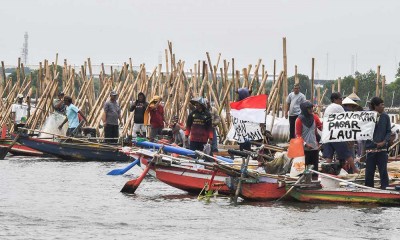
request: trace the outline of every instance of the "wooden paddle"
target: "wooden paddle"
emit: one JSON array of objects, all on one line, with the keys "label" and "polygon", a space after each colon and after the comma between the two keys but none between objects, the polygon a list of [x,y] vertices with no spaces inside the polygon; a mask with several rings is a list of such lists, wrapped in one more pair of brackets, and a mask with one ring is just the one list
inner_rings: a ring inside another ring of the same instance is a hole
[{"label": "wooden paddle", "polygon": [[[121,190],[121,192],[127,193],[134,194],[136,190],[139,186],[144,178],[147,174],[149,172],[150,168],[155,160],[158,156],[156,154],[149,163],[148,161],[148,164],[145,169],[139,177],[140,178],[133,179],[125,183],[124,187]],[[162,149],[161,147],[160,149]]]}]

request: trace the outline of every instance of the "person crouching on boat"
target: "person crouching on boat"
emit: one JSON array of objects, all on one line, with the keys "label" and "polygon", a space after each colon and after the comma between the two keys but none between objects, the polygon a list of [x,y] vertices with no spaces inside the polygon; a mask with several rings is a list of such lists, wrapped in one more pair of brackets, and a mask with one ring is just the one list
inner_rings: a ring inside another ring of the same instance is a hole
[{"label": "person crouching on boat", "polygon": [[[319,152],[319,145],[317,141],[317,129],[322,130],[322,124],[317,114],[313,114],[313,106],[311,102],[307,101],[300,104],[300,108],[301,112],[296,120],[295,125],[295,129],[296,137],[302,137],[304,141],[304,145],[305,163],[307,165],[313,165],[313,169],[318,172]],[[313,178],[317,177],[317,175],[313,173]]]},{"label": "person crouching on boat", "polygon": [[176,114],[173,119],[171,125],[170,123],[170,127],[172,130],[173,137],[174,143],[181,147],[187,148],[186,147],[185,140],[185,136],[184,131],[186,130],[185,125],[179,122],[179,118]]},{"label": "person crouching on boat", "polygon": [[379,97],[373,97],[370,102],[371,110],[376,111],[378,114],[377,121],[374,132],[372,140],[367,140],[366,145],[366,150],[367,154],[366,159],[365,185],[370,187],[374,187],[374,178],[376,167],[378,165],[379,176],[380,174],[381,189],[385,189],[389,186],[389,181],[387,169],[388,156],[387,151],[388,143],[390,139],[391,133],[391,127],[389,115],[384,112],[384,104],[383,100]]},{"label": "person crouching on boat", "polygon": [[212,119],[211,115],[207,109],[206,103],[204,98],[200,97],[191,100],[190,102],[195,106],[195,110],[192,111],[187,118],[185,136],[185,143],[190,139],[189,148],[192,150],[196,150],[203,151],[204,147],[208,141],[212,142],[213,135],[212,126]]},{"label": "person crouching on boat", "polygon": [[69,96],[65,96],[64,99],[64,103],[67,107],[66,108],[66,116],[67,116],[60,126],[59,125],[58,129],[61,130],[64,124],[68,121],[68,129],[66,133],[67,136],[74,136],[76,132],[75,130],[79,125],[79,119],[78,114],[82,117],[85,122],[87,122],[86,118],[83,114],[72,102],[72,98]]}]

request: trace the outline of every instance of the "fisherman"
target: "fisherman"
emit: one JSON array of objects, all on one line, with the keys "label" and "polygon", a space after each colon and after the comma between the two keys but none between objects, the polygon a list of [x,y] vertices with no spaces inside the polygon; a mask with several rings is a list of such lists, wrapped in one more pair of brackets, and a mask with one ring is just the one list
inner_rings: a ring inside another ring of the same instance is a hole
[{"label": "fisherman", "polygon": [[[313,106],[311,102],[307,101],[300,104],[301,113],[296,120],[295,129],[296,133],[296,137],[302,137],[304,141],[304,145],[305,163],[307,165],[313,165],[314,170],[318,171],[319,155],[319,145],[317,139],[317,129],[322,130],[322,124],[317,114],[313,114]],[[313,178],[317,177],[317,175],[313,173]]]},{"label": "fisherman", "polygon": [[82,117],[85,122],[87,122],[87,120],[83,113],[72,103],[72,98],[69,96],[64,96],[64,103],[67,107],[66,108],[66,117],[65,119],[57,129],[61,130],[64,124],[68,121],[68,129],[66,133],[67,136],[72,136],[72,137],[76,134],[76,130],[79,126],[79,119],[78,114]]},{"label": "fisherman", "polygon": [[212,119],[211,115],[207,109],[207,106],[204,98],[200,97],[199,98],[195,98],[191,100],[191,104],[195,106],[195,110],[192,111],[188,116],[186,124],[185,139],[186,144],[190,138],[189,148],[192,150],[196,150],[203,151],[206,144],[212,141],[213,136],[212,125]]},{"label": "fisherman", "polygon": [[[147,126],[149,122],[151,127],[150,136],[150,141],[154,141],[157,135],[161,135],[162,133],[162,129],[163,129],[166,122],[164,118],[164,109],[162,105],[161,104],[161,97],[159,96],[154,96],[152,100],[150,101],[145,113],[144,120],[144,121]],[[150,122],[148,119],[149,114],[150,116]]]},{"label": "fisherman", "polygon": [[179,118],[176,114],[173,118],[172,122],[170,125],[170,129],[171,127],[172,131],[174,143],[181,147],[187,148],[185,141],[185,135],[184,130],[185,132],[186,128],[183,124],[179,122]]},{"label": "fisherman", "polygon": [[387,149],[391,134],[391,128],[390,119],[388,115],[384,111],[385,106],[383,100],[379,97],[373,97],[370,102],[372,110],[378,112],[377,122],[375,126],[374,132],[372,140],[367,140],[366,145],[366,150],[367,154],[366,159],[365,185],[370,187],[374,187],[374,178],[376,167],[377,165],[379,173],[381,185],[381,189],[385,189],[389,186],[389,181],[387,169],[388,156]]},{"label": "fisherman", "polygon": [[[336,151],[337,158],[345,163],[348,163],[354,173],[358,173],[359,171],[355,166],[353,157],[348,145],[347,142],[330,142],[324,144],[323,149],[323,157],[327,160],[325,161],[331,164],[333,157]],[[324,115],[324,119],[328,117],[331,113],[341,113],[345,111],[342,105],[342,96],[340,92],[335,92],[331,94],[330,100],[331,98],[331,103],[325,110]]]},{"label": "fisherman", "polygon": [[290,134],[290,139],[295,138],[295,126],[296,120],[299,114],[301,113],[300,104],[306,101],[306,98],[304,94],[300,92],[300,84],[296,83],[293,88],[293,92],[292,92],[288,95],[286,99],[288,112],[285,112],[285,118],[289,118],[288,117],[289,114]]},{"label": "fisherman", "polygon": [[[245,99],[250,96],[252,91],[247,88],[239,88],[237,92],[238,94],[238,101],[240,101]],[[251,151],[251,144],[249,140],[245,140],[245,142],[241,143],[239,143],[240,151],[247,150],[247,151]]]},{"label": "fisherman", "polygon": [[121,126],[122,124],[121,109],[117,101],[118,95],[115,91],[111,91],[110,94],[110,100],[105,103],[104,108],[102,119],[104,126],[104,135],[106,140],[105,141],[109,143],[114,143],[118,142],[119,132],[119,128],[118,119]]},{"label": "fisherman", "polygon": [[[18,94],[17,97],[17,103],[12,104],[11,109],[11,118],[14,124],[14,131],[18,131],[18,127],[24,127],[28,117],[28,113],[30,112],[30,107],[28,104],[24,103],[23,102],[24,97],[23,94]],[[27,101],[29,97],[28,95],[27,99]]]},{"label": "fisherman", "polygon": [[52,105],[55,111],[58,113],[65,115],[65,111],[66,107],[64,103],[64,94],[65,96],[64,91],[63,93],[62,91],[58,93],[58,99],[56,99],[53,101],[53,105]]},{"label": "fisherman", "polygon": [[216,128],[217,128],[221,121],[221,117],[219,116],[218,111],[216,108],[211,106],[210,101],[207,100],[209,99],[205,99],[207,107],[207,109],[211,115],[212,119],[212,127],[213,135],[211,147],[211,152],[218,152],[218,145]]},{"label": "fisherman", "polygon": [[130,107],[129,111],[131,112],[135,111],[134,114],[134,123],[132,135],[135,139],[139,134],[139,136],[144,137],[146,136],[146,129],[144,123],[144,118],[145,112],[149,104],[146,101],[146,97],[144,93],[140,92],[137,97],[137,99]]}]

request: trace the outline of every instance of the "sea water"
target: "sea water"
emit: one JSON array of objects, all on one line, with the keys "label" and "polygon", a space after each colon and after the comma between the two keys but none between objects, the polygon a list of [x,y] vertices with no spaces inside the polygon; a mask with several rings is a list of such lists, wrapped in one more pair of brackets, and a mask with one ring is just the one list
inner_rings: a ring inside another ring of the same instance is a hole
[{"label": "sea water", "polygon": [[149,176],[144,179],[135,194],[124,194],[119,191],[127,181],[140,175],[142,170],[137,166],[121,176],[110,176],[106,175],[110,170],[124,167],[130,163],[71,162],[50,158],[12,157],[8,155],[5,160],[0,161],[0,239],[155,239],[329,239],[399,239],[400,225],[399,207],[384,207],[375,205],[331,204],[310,204],[294,202],[248,202],[242,201],[236,206],[226,197],[216,197],[207,202],[198,200],[196,196],[166,185]]}]

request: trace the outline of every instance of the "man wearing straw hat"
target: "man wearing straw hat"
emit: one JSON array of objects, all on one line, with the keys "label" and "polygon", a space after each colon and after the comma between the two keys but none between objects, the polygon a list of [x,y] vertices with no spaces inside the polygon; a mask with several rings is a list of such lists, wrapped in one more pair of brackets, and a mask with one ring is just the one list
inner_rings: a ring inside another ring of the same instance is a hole
[{"label": "man wearing straw hat", "polygon": [[[338,159],[343,161],[349,163],[353,173],[359,173],[359,171],[355,165],[353,155],[347,143],[348,142],[329,142],[324,144],[323,151],[323,156],[326,160],[326,162],[331,163],[333,159],[334,154],[336,153]],[[342,105],[343,98],[340,92],[335,92],[331,94],[330,100],[331,98],[331,103],[325,110],[324,115],[324,119],[328,117],[331,113],[341,113],[345,111]]]},{"label": "man wearing straw hat", "polygon": [[119,128],[118,119],[122,125],[121,110],[121,109],[117,101],[118,95],[115,91],[111,91],[110,94],[110,100],[105,103],[104,108],[102,119],[104,126],[104,135],[106,139],[106,142],[111,143],[115,143],[118,141],[119,133]]},{"label": "man wearing straw hat", "polygon": [[288,114],[289,114],[290,134],[290,139],[295,138],[295,125],[297,117],[301,114],[300,104],[306,101],[306,99],[305,95],[300,92],[300,84],[296,83],[293,88],[293,92],[292,92],[288,95],[286,99],[288,112],[285,112],[285,118],[288,118]]}]

